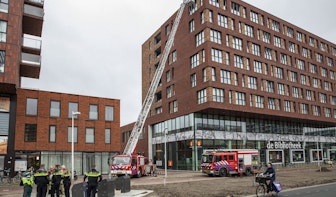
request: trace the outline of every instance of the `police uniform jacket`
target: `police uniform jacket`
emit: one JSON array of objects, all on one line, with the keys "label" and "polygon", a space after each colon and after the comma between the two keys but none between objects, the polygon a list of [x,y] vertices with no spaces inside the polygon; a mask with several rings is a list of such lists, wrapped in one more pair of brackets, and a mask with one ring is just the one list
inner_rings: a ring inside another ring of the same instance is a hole
[{"label": "police uniform jacket", "polygon": [[88,185],[90,186],[94,186],[98,184],[98,181],[99,183],[102,179],[102,175],[99,173],[100,172],[94,169],[92,169],[91,172],[85,174],[84,179],[85,182],[86,178],[88,178]]}]

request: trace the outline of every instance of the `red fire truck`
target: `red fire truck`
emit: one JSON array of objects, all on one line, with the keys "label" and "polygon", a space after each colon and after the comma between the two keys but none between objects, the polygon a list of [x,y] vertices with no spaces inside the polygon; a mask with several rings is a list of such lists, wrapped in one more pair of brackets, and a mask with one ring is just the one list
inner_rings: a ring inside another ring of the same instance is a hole
[{"label": "red fire truck", "polygon": [[112,158],[111,169],[111,175],[114,176],[119,176],[126,175],[126,174],[132,177],[140,177],[144,175],[154,174],[156,169],[156,165],[151,162],[149,162],[147,158],[141,155],[117,155]]},{"label": "red fire truck", "polygon": [[236,174],[242,174],[249,175],[253,173],[254,169],[257,169],[259,162],[259,154],[258,150],[252,149],[223,149],[219,150],[205,150],[202,155],[201,166],[201,171],[209,176],[228,176]]}]

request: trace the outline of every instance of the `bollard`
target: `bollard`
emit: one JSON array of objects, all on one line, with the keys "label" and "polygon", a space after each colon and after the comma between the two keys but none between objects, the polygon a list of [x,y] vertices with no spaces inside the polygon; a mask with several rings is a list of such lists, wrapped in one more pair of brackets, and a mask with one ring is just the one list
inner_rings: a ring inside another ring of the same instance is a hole
[{"label": "bollard", "polygon": [[105,179],[100,182],[99,181],[98,188],[98,196],[101,197],[114,197],[115,195],[115,185],[113,180],[107,180]]},{"label": "bollard", "polygon": [[123,176],[123,180],[122,183],[123,181],[123,186],[121,190],[121,193],[125,193],[130,192],[131,188],[130,187],[130,176]]},{"label": "bollard", "polygon": [[86,197],[87,184],[85,181],[84,183],[80,183],[73,185],[72,189],[71,190],[71,196],[74,197]]}]

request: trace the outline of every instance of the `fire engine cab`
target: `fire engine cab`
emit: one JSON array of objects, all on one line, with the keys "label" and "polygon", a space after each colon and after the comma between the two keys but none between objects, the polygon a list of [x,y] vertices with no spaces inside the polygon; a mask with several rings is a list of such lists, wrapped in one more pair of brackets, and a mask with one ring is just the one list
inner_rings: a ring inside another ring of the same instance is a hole
[{"label": "fire engine cab", "polygon": [[230,176],[235,174],[239,174],[252,175],[253,170],[257,168],[259,161],[259,154],[258,150],[252,149],[223,149],[221,150],[205,150],[202,155],[201,166],[202,173],[204,173],[210,176]]},{"label": "fire engine cab", "polygon": [[141,156],[143,155],[139,155],[133,154],[135,155],[117,155],[112,158],[111,169],[111,175],[114,176],[119,176],[126,175],[126,174],[133,177],[140,177],[144,175],[146,175],[153,174],[155,169],[156,169],[156,165],[155,165],[148,161],[147,157]]}]

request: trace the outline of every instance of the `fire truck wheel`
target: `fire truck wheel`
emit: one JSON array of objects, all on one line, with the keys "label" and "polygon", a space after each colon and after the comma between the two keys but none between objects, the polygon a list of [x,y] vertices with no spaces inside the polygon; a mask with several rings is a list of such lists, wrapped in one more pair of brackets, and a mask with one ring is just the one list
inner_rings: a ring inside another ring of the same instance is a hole
[{"label": "fire truck wheel", "polygon": [[249,168],[247,168],[245,172],[245,176],[246,175],[248,176],[252,174],[251,169]]},{"label": "fire truck wheel", "polygon": [[222,177],[224,176],[228,176],[228,173],[226,168],[221,168],[219,172],[219,176]]},{"label": "fire truck wheel", "polygon": [[137,177],[140,178],[142,175],[142,170],[143,169],[139,168],[137,173]]}]

